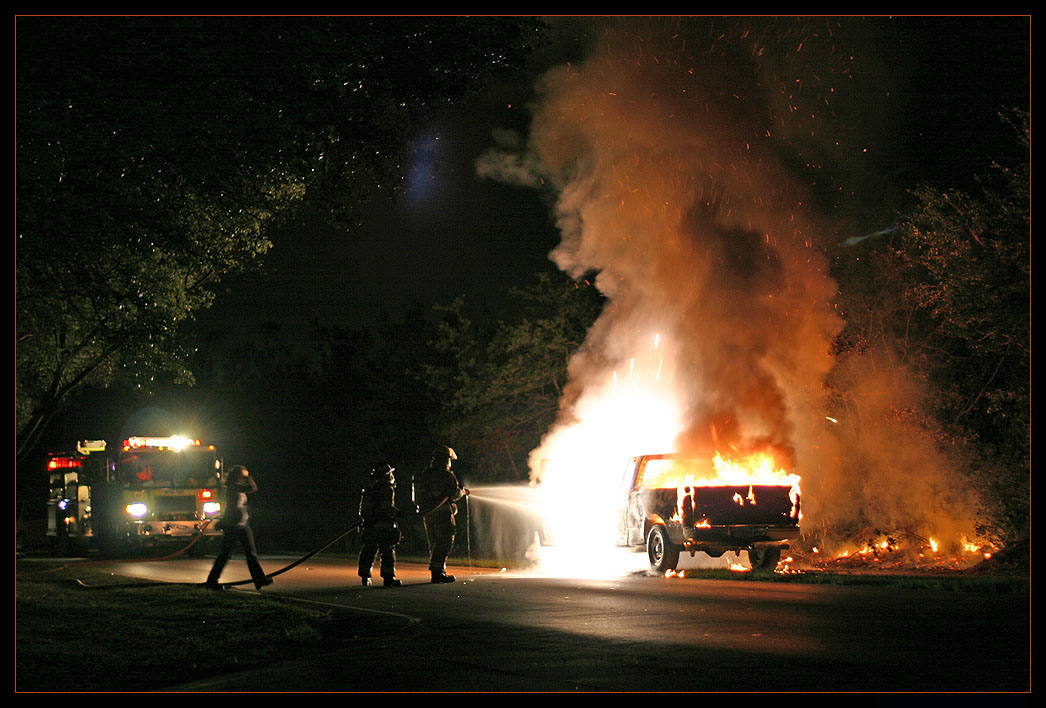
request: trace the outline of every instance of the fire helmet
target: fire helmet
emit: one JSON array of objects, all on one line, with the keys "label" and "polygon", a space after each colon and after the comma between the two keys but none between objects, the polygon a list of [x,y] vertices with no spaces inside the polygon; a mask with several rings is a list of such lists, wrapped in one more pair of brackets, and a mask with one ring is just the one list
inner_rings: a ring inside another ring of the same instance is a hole
[{"label": "fire helmet", "polygon": [[457,460],[457,456],[455,452],[450,446],[441,445],[436,447],[432,454],[432,459],[435,460],[445,460],[443,459]]}]

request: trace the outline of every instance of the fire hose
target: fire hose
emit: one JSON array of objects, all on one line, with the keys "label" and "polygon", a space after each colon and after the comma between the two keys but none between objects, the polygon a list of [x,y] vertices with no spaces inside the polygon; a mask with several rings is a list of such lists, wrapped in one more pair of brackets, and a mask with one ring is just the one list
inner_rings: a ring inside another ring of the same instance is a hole
[{"label": "fire hose", "polygon": [[[318,547],[284,567],[265,575],[264,578],[270,579],[287,572],[300,565],[351,533],[358,530],[363,524],[362,520],[342,531]],[[448,502],[449,497],[445,497],[429,508],[406,514],[401,514],[396,518],[414,518],[427,515]],[[101,589],[150,586],[152,583],[114,584],[98,586],[87,585],[77,578],[76,583],[81,587],[91,589]],[[167,560],[182,555],[199,539],[206,527],[205,523],[191,543],[178,551],[162,558],[146,559],[141,562],[149,562],[161,560]],[[219,583],[218,587],[223,588],[255,583],[253,578],[244,580]],[[205,583],[172,583],[176,585],[195,586],[203,586]],[[93,561],[95,563],[110,562],[112,561]],[[466,496],[466,519],[467,517],[467,494]]]},{"label": "fire hose", "polygon": [[[203,533],[213,521],[213,519],[206,519],[193,536],[192,540],[188,544],[176,551],[167,555],[158,557],[139,559],[141,558],[124,558],[97,560],[92,561],[86,560],[79,560],[75,563],[80,566],[116,562],[127,562],[133,560],[139,562],[156,562],[170,560],[183,555],[189,551],[199,540],[203,538]],[[65,567],[65,564],[49,569],[43,572],[51,572],[59,570]]]}]

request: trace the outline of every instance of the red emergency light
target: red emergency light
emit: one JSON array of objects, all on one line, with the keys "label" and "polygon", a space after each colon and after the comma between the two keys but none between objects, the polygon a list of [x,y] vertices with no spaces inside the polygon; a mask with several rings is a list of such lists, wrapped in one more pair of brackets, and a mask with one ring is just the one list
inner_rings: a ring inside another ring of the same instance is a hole
[{"label": "red emergency light", "polygon": [[78,468],[82,467],[82,462],[80,459],[72,457],[54,457],[49,460],[48,465],[48,469],[61,469]]}]

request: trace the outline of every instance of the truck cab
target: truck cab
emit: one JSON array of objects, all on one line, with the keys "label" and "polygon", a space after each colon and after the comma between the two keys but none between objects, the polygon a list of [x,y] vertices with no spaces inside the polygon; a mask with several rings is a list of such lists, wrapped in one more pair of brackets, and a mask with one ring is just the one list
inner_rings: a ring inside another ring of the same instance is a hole
[{"label": "truck cab", "polygon": [[618,546],[646,547],[651,570],[660,574],[676,569],[681,553],[687,551],[693,556],[700,551],[717,558],[727,551],[747,551],[754,568],[776,568],[782,551],[789,548],[789,542],[799,536],[800,519],[798,477],[779,470],[766,474],[764,470],[752,470],[747,474],[734,466],[725,468],[713,453],[707,457],[672,454],[655,454],[630,458],[622,476],[623,507],[619,529]]}]

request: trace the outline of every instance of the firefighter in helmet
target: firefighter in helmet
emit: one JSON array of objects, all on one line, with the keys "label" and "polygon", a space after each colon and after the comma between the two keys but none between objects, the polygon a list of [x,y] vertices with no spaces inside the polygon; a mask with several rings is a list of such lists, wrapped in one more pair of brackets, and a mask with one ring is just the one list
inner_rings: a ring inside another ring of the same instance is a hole
[{"label": "firefighter in helmet", "polygon": [[394,468],[386,463],[380,463],[371,470],[367,486],[362,490],[359,513],[362,524],[362,543],[358,564],[358,572],[363,586],[370,586],[372,567],[376,556],[380,551],[381,559],[380,572],[384,586],[401,586],[401,581],[395,577],[395,547],[402,537],[397,523],[398,511],[395,506],[395,484]]},{"label": "firefighter in helmet", "polygon": [[452,448],[441,445],[433,451],[428,467],[415,482],[419,505],[423,514],[430,550],[429,568],[432,583],[454,583],[455,577],[446,573],[446,562],[453,545],[456,528],[457,502],[470,492],[463,488],[450,468],[457,456]]},{"label": "firefighter in helmet", "polygon": [[234,547],[237,543],[243,546],[247,564],[256,590],[274,583],[273,579],[266,575],[259,561],[253,533],[249,523],[247,495],[257,491],[257,484],[247,468],[241,465],[236,465],[230,469],[224,483],[226,490],[222,510],[222,516],[217,525],[223,532],[221,547],[204,586],[211,589],[220,590],[224,587],[218,582],[224,567],[231,556]]}]

